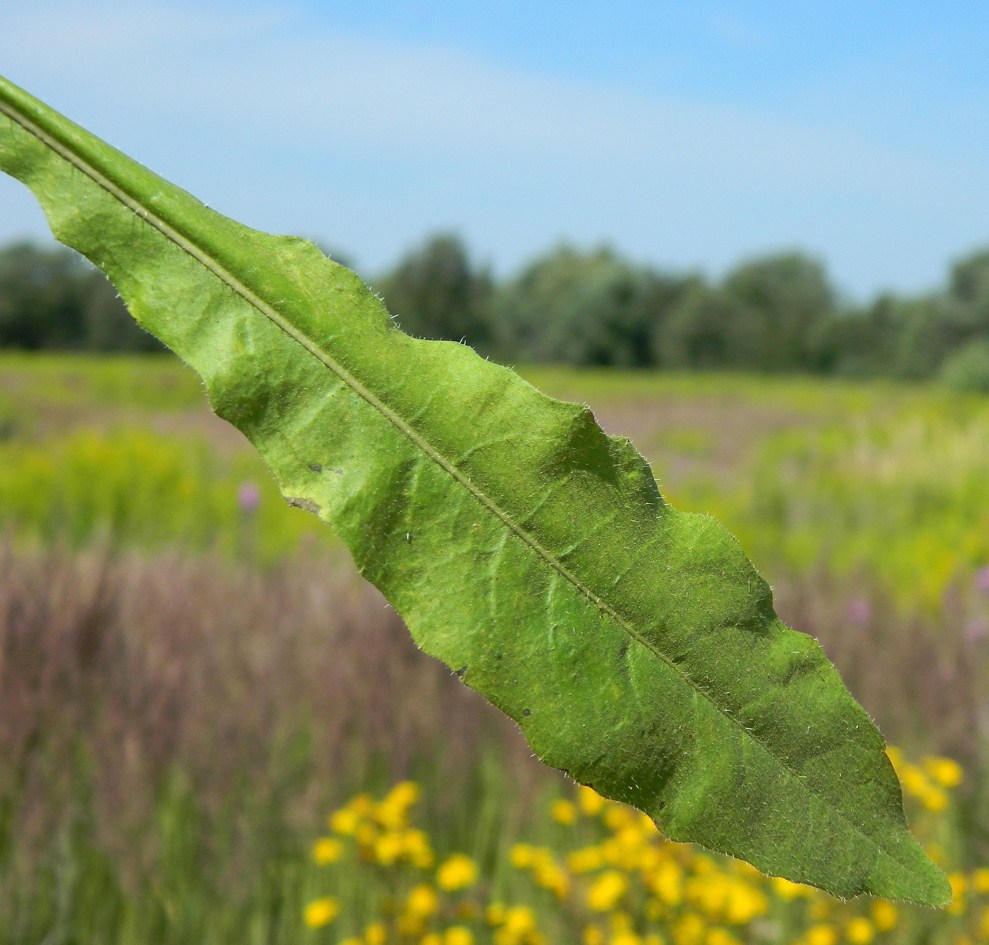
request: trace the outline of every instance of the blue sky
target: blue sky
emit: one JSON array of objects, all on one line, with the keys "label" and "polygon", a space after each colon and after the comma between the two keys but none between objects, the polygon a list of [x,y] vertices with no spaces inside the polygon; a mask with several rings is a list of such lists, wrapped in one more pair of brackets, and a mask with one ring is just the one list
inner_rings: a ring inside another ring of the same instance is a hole
[{"label": "blue sky", "polygon": [[[822,259],[839,289],[860,300],[883,290],[915,292],[939,286],[951,261],[989,243],[989,7],[970,3],[572,3],[494,2],[296,3],[94,0],[90,3],[6,0],[0,37],[0,72],[224,213],[261,229],[311,236],[344,253],[370,277],[429,234],[441,229],[458,231],[478,257],[503,275],[562,239],[586,247],[608,242],[635,260],[675,271],[699,270],[716,277],[743,259],[798,247]],[[0,241],[48,234],[40,213],[21,185],[4,178],[0,182]]]}]

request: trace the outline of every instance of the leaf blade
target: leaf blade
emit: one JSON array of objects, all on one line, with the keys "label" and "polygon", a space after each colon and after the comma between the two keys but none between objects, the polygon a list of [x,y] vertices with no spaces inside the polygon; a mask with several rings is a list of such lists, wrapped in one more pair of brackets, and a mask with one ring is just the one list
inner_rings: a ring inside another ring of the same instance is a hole
[{"label": "leaf blade", "polygon": [[462,670],[462,678],[519,722],[537,755],[609,796],[634,803],[654,816],[667,834],[747,858],[761,868],[848,895],[865,892],[939,905],[951,897],[945,880],[905,831],[898,788],[879,735],[846,691],[815,640],[784,628],[772,611],[771,593],[730,536],[711,519],[675,511],[662,500],[647,464],[626,441],[605,436],[586,408],[551,400],[505,369],[483,361],[463,346],[413,340],[393,328],[380,304],[353,276],[301,241],[261,234],[221,217],[6,82],[0,81],[0,166],[35,190],[57,235],[108,271],[137,318],[203,375],[214,409],[248,434],[275,473],[284,494],[333,524],[347,543],[359,569],[385,592],[425,651]]}]

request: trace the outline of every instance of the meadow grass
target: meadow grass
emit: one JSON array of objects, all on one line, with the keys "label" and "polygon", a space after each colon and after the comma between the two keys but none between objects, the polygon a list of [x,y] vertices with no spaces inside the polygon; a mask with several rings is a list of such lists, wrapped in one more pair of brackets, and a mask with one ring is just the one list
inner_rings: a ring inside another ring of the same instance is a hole
[{"label": "meadow grass", "polygon": [[[865,578],[907,608],[938,609],[947,590],[968,583],[989,558],[989,399],[930,387],[731,375],[676,375],[540,369],[524,372],[551,394],[589,402],[608,431],[629,436],[649,460],[667,498],[681,509],[713,513],[733,531],[761,570],[769,574],[806,575],[821,570]],[[331,542],[330,533],[300,511],[283,509],[269,475],[241,435],[208,413],[196,378],[185,366],[160,357],[100,358],[0,356],[0,522],[17,534],[81,547],[95,538],[145,550],[170,546],[253,557],[270,564],[301,548]],[[243,501],[245,485],[261,493],[250,509]]]},{"label": "meadow grass", "polygon": [[[834,914],[759,886],[772,908],[744,924],[661,925],[650,930],[565,905],[512,860],[515,843],[551,851],[563,863],[573,837],[550,813],[571,791],[558,775],[535,763],[515,729],[434,661],[420,655],[380,596],[356,580],[340,544],[313,517],[287,506],[243,436],[208,414],[196,376],[172,359],[0,356],[0,916],[0,943],[219,942],[376,941],[367,928],[389,920],[379,868],[350,847],[351,868],[314,863],[308,853],[328,812],[409,777],[422,787],[416,814],[439,862],[458,851],[478,866],[477,915],[436,919],[419,937],[425,945],[467,945],[442,930],[464,924],[475,941],[505,945],[512,936],[484,913],[492,903],[529,909],[550,943],[590,934],[587,945],[637,945],[630,935],[663,934],[668,945],[733,945],[717,929],[741,942],[867,945],[864,917],[878,941],[976,942],[989,935],[978,895],[937,927],[912,919],[881,929],[865,904]],[[589,402],[607,430],[632,436],[674,505],[719,515],[770,579],[784,620],[819,637],[861,702],[909,758],[947,755],[962,763],[964,779],[940,811],[911,796],[914,812],[973,890],[989,857],[989,754],[985,743],[989,652],[989,400],[921,387],[730,376],[672,376],[540,369],[525,374],[552,394]],[[342,915],[318,929],[304,926],[306,902],[339,899]],[[586,896],[591,879],[570,876],[571,888]],[[584,833],[609,830],[606,823],[581,822]]]}]

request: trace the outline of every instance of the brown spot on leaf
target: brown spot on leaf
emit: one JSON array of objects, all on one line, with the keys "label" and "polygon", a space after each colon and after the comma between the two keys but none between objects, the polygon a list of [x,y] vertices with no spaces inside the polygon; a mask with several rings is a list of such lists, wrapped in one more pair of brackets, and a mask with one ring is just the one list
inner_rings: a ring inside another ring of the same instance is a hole
[{"label": "brown spot on leaf", "polygon": [[320,511],[320,506],[310,499],[302,497],[289,497],[287,500],[290,506],[302,509],[317,515]]}]

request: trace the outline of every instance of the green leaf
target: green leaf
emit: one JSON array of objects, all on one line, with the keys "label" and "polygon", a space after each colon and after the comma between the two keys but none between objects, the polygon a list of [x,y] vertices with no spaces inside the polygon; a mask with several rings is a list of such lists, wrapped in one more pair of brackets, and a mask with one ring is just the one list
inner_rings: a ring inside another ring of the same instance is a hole
[{"label": "green leaf", "polygon": [[203,375],[214,410],[244,431],[270,465],[285,496],[331,523],[347,543],[359,570],[382,590],[407,623],[417,643],[518,722],[537,755],[585,784],[648,812],[666,835],[745,858],[763,870],[848,896],[864,892],[938,906],[950,898],[949,885],[907,832],[898,784],[877,731],[846,690],[815,639],[786,629],[773,613],[771,593],[728,533],[709,517],[681,513],[663,502],[648,466],[627,440],[605,436],[586,407],[550,400],[507,369],[486,362],[462,345],[415,340],[401,333],[354,274],[330,261],[306,241],[255,232],[213,212],[4,80],[0,80],[0,166],[34,190],[58,238],[86,255],[112,278],[137,320]]}]

